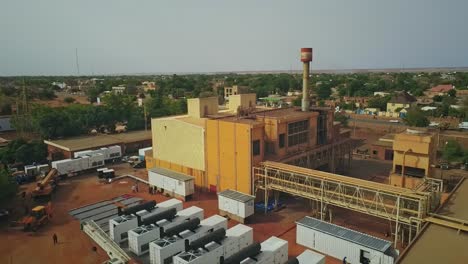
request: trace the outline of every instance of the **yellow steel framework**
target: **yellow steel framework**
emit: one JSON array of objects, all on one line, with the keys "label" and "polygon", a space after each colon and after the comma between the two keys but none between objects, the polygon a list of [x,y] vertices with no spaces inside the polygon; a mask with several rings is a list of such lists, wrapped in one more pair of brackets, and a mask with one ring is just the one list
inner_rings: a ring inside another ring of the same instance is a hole
[{"label": "yellow steel framework", "polygon": [[438,202],[434,197],[434,193],[411,190],[403,188],[339,175],[276,162],[266,161],[258,167],[254,167],[254,182],[256,190],[261,189],[265,190],[265,204],[268,204],[268,191],[273,190],[288,193],[320,202],[322,220],[325,205],[331,205],[352,210],[369,215],[389,220],[396,223],[395,232],[395,244],[402,224],[406,225],[409,230],[414,230],[418,233],[424,218],[436,207]]}]

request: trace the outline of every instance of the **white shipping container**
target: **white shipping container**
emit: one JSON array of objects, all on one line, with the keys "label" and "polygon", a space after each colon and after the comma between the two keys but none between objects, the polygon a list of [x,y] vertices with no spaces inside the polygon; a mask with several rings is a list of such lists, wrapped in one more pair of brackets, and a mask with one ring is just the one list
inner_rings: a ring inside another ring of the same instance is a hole
[{"label": "white shipping container", "polygon": [[164,189],[165,192],[173,193],[183,197],[191,196],[194,192],[194,178],[191,176],[160,168],[153,168],[148,171],[148,176],[150,185],[155,186],[159,189]]},{"label": "white shipping container", "polygon": [[88,169],[91,168],[96,168],[104,165],[104,154],[100,153],[96,154],[94,154],[90,156],[89,155],[88,164]]},{"label": "white shipping container", "polygon": [[110,146],[107,151],[107,159],[117,159],[122,157],[122,152],[121,147],[120,145],[116,145],[114,146]]},{"label": "white shipping container", "polygon": [[368,258],[371,264],[393,264],[399,253],[391,247],[391,242],[370,236],[366,234],[362,233],[329,223],[310,217],[305,217],[297,222],[297,243],[307,247],[342,260],[345,256],[348,262],[353,263],[360,263],[361,256]]},{"label": "white shipping container", "polygon": [[262,242],[261,245],[261,251],[265,253],[269,252],[273,254],[273,262],[271,263],[278,264],[282,264],[287,262],[288,258],[288,241],[273,236],[268,239]]},{"label": "white shipping container", "polygon": [[74,158],[76,158],[80,157],[94,153],[94,151],[90,150],[85,150],[83,151],[79,151],[74,153]]},{"label": "white shipping container", "polygon": [[250,195],[245,194],[237,191],[230,190],[226,190],[218,193],[218,206],[220,210],[224,211],[237,216],[244,219],[248,217],[254,213],[254,201],[255,197]]},{"label": "white shipping container", "polygon": [[325,255],[320,254],[312,251],[310,250],[306,250],[298,256],[297,259],[299,263],[300,264],[325,264]]}]

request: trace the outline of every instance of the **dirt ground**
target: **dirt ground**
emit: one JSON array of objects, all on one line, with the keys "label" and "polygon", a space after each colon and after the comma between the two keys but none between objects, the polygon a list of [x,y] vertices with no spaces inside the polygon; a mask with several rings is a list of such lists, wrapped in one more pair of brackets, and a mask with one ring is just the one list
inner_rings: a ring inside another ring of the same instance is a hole
[{"label": "dirt ground", "polygon": [[[12,264],[17,263],[42,263],[99,263],[109,258],[99,247],[97,253],[92,252],[93,242],[80,229],[79,222],[67,214],[69,210],[121,195],[130,193],[134,181],[128,177],[110,184],[102,184],[97,181],[97,177],[93,174],[78,176],[65,180],[60,183],[52,200],[54,210],[51,222],[35,233],[26,233],[17,228],[12,228],[5,224],[0,229],[0,236],[7,239],[0,240],[0,263]],[[296,243],[296,226],[295,222],[305,216],[314,214],[310,202],[302,199],[281,194],[279,199],[286,205],[282,210],[265,214],[257,213],[249,219],[247,224],[254,229],[254,240],[260,242],[271,236],[276,236],[289,241],[289,257],[298,255],[306,249]],[[389,227],[388,222],[338,208],[331,208],[334,223],[385,239],[385,234]],[[356,160],[352,165],[351,176],[368,179],[382,179],[388,164],[365,160]],[[216,194],[196,192],[192,200],[184,203],[184,207],[197,206],[205,209],[205,218],[218,213]],[[118,175],[130,174],[147,179],[147,172],[143,169],[135,170],[124,163],[113,166]],[[150,195],[144,186],[140,184],[140,192],[134,195],[145,199],[159,202],[169,199],[161,195]],[[16,204],[18,209],[15,214],[15,220],[23,214],[22,201],[18,197]],[[327,263],[338,264],[342,261],[327,256]],[[54,246],[51,239],[54,233],[58,236],[59,244]],[[229,220],[229,228],[237,224],[234,220]],[[30,184],[29,189],[33,188],[35,184]],[[34,206],[27,201],[29,207]],[[369,173],[370,166],[373,172]]]}]

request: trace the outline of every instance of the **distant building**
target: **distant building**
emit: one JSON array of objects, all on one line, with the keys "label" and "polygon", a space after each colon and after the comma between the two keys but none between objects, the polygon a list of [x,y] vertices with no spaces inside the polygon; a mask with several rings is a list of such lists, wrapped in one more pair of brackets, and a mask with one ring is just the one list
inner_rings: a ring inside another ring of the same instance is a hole
[{"label": "distant building", "polygon": [[126,88],[127,87],[121,86],[115,86],[117,87],[112,87],[112,92],[115,94],[123,94],[125,92]]},{"label": "distant building", "polygon": [[55,86],[59,87],[61,89],[67,88],[65,87],[67,86],[66,83],[62,82],[53,82],[52,85]]},{"label": "distant building", "polygon": [[410,107],[415,105],[417,101],[415,97],[412,96],[406,92],[399,92],[395,94],[394,95],[387,104],[387,112],[393,113],[398,112],[403,109],[410,108]]},{"label": "distant building", "polygon": [[231,87],[224,87],[224,96],[225,100],[228,100],[231,95],[243,94],[248,93],[250,89],[246,86],[241,86],[235,85]]},{"label": "distant building", "polygon": [[383,97],[391,94],[387,92],[374,92],[374,96],[379,96]]},{"label": "distant building", "polygon": [[438,85],[434,87],[433,87],[426,92],[427,96],[432,98],[433,97],[439,95],[437,96],[442,96],[448,93],[449,91],[454,89],[453,85],[449,84],[447,85]]},{"label": "distant building", "polygon": [[149,92],[147,91],[152,91],[157,90],[158,87],[157,86],[154,82],[144,81],[146,82],[142,82],[142,85],[145,93]]},{"label": "distant building", "polygon": [[393,134],[388,134],[380,138],[371,144],[371,158],[372,158],[380,160],[385,160],[389,161],[393,160],[394,155],[393,148],[393,143],[395,135]]}]

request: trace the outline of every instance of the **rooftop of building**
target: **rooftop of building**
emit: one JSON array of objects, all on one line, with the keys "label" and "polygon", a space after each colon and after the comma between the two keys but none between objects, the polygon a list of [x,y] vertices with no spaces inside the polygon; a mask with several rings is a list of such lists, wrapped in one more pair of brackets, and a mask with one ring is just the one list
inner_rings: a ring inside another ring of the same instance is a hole
[{"label": "rooftop of building", "polygon": [[395,93],[389,101],[389,103],[408,104],[417,101],[416,98],[406,92],[397,92],[399,93]]},{"label": "rooftop of building", "polygon": [[453,89],[454,89],[452,85],[450,84],[442,84],[431,88],[430,91],[431,92],[447,92]]},{"label": "rooftop of building", "polygon": [[83,136],[65,139],[51,140],[44,140],[44,143],[50,145],[69,151],[76,151],[95,148],[112,145],[123,144],[142,141],[147,140],[151,140],[151,130],[146,131],[142,130],[143,131],[132,131],[124,133],[116,134],[102,134],[86,136]]},{"label": "rooftop of building", "polygon": [[[422,263],[468,263],[468,251],[465,249],[468,244],[468,234],[446,227],[441,226],[434,224],[428,224],[427,228],[423,230],[421,234],[413,244],[402,256],[399,263],[403,264]],[[446,203],[442,209],[438,214],[468,220],[468,208],[465,203],[468,199],[468,184],[465,180]]]}]

